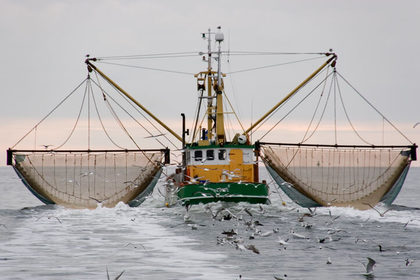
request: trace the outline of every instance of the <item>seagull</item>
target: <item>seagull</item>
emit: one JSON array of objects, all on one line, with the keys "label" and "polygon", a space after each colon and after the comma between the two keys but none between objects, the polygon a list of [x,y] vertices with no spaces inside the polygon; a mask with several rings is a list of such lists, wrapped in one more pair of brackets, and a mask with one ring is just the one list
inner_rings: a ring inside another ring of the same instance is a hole
[{"label": "seagull", "polygon": [[262,237],[267,237],[273,234],[273,232],[272,231],[268,231],[266,232],[258,234]]},{"label": "seagull", "polygon": [[260,254],[260,252],[254,245],[250,244],[251,245],[246,245],[245,248],[252,251],[257,254]]},{"label": "seagull", "polygon": [[152,135],[144,137],[145,138],[155,138],[160,137],[165,135],[163,132],[162,134]]},{"label": "seagull", "polygon": [[408,258],[406,259],[405,260],[405,265],[408,266],[411,264],[412,264],[413,261]]},{"label": "seagull", "polygon": [[324,238],[320,238],[319,240],[319,243],[324,243],[333,241],[331,240],[333,239],[329,236],[328,236]]},{"label": "seagull", "polygon": [[[118,280],[122,275],[125,271],[123,270],[118,276],[114,278],[114,280]],[[107,266],[106,265],[107,279],[108,280],[110,280]]]},{"label": "seagull", "polygon": [[292,231],[292,234],[293,238],[300,239],[306,239],[306,236],[296,233]]},{"label": "seagull", "polygon": [[389,208],[383,212],[382,213],[370,204],[368,203],[363,203],[365,204],[372,208],[373,209],[382,217],[384,217],[385,213],[386,213],[392,209],[390,208]]},{"label": "seagull", "polygon": [[299,217],[298,221],[301,222],[305,221],[304,220],[304,217],[312,217],[312,214],[306,213],[305,213],[300,217]]},{"label": "seagull", "polygon": [[[62,223],[62,222],[58,217],[50,215],[51,216],[47,216],[48,219],[55,218],[61,225]],[[42,216],[38,218],[37,221],[44,217],[46,216]]]},{"label": "seagull", "polygon": [[[124,247],[130,246],[130,245],[134,247],[132,248],[136,248],[137,250],[138,246],[130,242],[131,243],[127,243]],[[140,247],[141,246],[145,251],[146,249],[143,245],[139,243]]]},{"label": "seagull", "polygon": [[49,144],[47,145],[43,145],[45,144],[41,145],[42,146],[47,150],[49,148],[47,147],[54,146]]},{"label": "seagull", "polygon": [[332,264],[331,258],[329,256],[326,263],[327,264]]},{"label": "seagull", "polygon": [[80,173],[80,177],[84,177],[89,175],[93,175],[95,173],[91,171],[89,172],[82,172]]},{"label": "seagull", "polygon": [[223,231],[222,234],[226,235],[228,237],[234,237],[232,236],[237,235],[237,232],[233,229],[229,231]]},{"label": "seagull", "polygon": [[280,239],[279,238],[278,243],[283,246],[288,244],[288,242],[286,242],[290,239],[282,240],[284,239]]},{"label": "seagull", "polygon": [[236,249],[240,249],[238,250],[242,251],[246,250],[246,247],[241,243],[235,243],[235,244]]},{"label": "seagull", "polygon": [[198,191],[196,192],[195,193],[194,191],[193,196],[198,195],[202,196],[203,197],[212,197],[216,198],[216,195],[215,195],[211,193],[206,193]]},{"label": "seagull", "polygon": [[405,223],[403,227],[406,228],[411,221],[413,221],[413,219],[411,219]]},{"label": "seagull", "polygon": [[386,251],[385,248],[384,250],[381,244],[378,244],[379,251],[382,252]]},{"label": "seagull", "polygon": [[253,215],[248,208],[245,208],[244,210],[249,216],[253,217]]},{"label": "seagull", "polygon": [[365,265],[366,271],[365,276],[369,276],[373,274],[374,267],[376,263],[376,261],[369,257],[367,257],[368,261],[369,262]]}]

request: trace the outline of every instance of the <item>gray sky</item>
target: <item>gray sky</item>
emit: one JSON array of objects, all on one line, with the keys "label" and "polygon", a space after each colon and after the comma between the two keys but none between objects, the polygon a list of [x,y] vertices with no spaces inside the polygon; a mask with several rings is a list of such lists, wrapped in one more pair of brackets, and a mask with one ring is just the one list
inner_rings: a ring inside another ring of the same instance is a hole
[{"label": "gray sky", "polygon": [[[349,80],[414,142],[420,143],[420,125],[413,129],[414,123],[419,122],[420,86],[418,82],[420,75],[420,39],[418,30],[420,26],[420,1],[414,1],[183,1],[109,1],[14,1],[0,0],[0,33],[2,40],[0,62],[1,92],[2,107],[0,111],[0,164],[5,165],[5,150],[13,145],[68,93],[86,77],[86,68],[83,62],[85,55],[104,56],[169,52],[206,51],[206,43],[200,39],[200,32],[222,25],[226,40],[223,46],[235,50],[300,52],[324,52],[331,48],[338,54],[338,70]],[[165,121],[176,124],[180,119],[179,114],[184,111],[190,118],[195,108],[195,82],[192,77],[138,71],[126,76],[123,69],[109,69],[113,77],[129,90],[133,95]],[[283,91],[276,95],[268,94],[268,98],[260,98],[264,92],[272,92],[275,83],[260,83],[258,94],[246,90],[250,79],[264,79],[265,72],[256,72],[249,76],[235,76],[233,92],[241,114],[246,121],[261,115],[283,96]],[[167,65],[160,61],[159,67],[195,73],[206,67],[197,57],[186,62],[178,61]],[[235,70],[236,58],[232,57],[230,67]]]}]

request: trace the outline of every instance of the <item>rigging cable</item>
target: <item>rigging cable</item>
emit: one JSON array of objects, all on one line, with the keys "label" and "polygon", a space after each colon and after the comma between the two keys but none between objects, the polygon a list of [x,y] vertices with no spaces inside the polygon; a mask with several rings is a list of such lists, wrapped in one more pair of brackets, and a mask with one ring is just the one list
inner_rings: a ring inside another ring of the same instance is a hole
[{"label": "rigging cable", "polygon": [[42,119],[28,132],[14,145],[10,148],[12,149],[15,147],[24,139],[34,130],[36,130],[39,125],[47,118],[59,107],[75,92],[80,88],[80,86],[84,84],[88,78],[86,78],[72,91],[61,101]]},{"label": "rigging cable", "polygon": [[[115,111],[111,105],[109,101],[106,101],[106,103],[108,106],[109,111],[110,111],[114,118],[117,122],[121,128],[126,134],[137,148],[140,150],[142,149],[138,146],[138,145],[134,139],[125,127]],[[117,105],[119,105],[118,102]],[[149,161],[151,161],[150,158]]]},{"label": "rigging cable", "polygon": [[406,139],[409,143],[414,144],[410,139],[409,139],[390,121],[375,107],[354,87],[338,72],[337,73],[352,89],[369,105],[380,115],[384,118],[383,119],[387,121],[398,133]]},{"label": "rigging cable", "polygon": [[257,141],[260,141],[269,133],[282,121],[289,115],[304,101],[321,85],[324,81],[326,79],[324,79],[314,87],[305,97],[301,100],[291,109],[289,111],[286,115],[282,118],[271,128]]},{"label": "rigging cable", "polygon": [[336,84],[333,75],[332,82],[333,80],[334,94],[334,129],[335,143],[337,146],[337,115],[336,94]]},{"label": "rigging cable", "polygon": [[[326,87],[327,81],[327,79],[329,75],[329,71],[327,69],[326,77],[324,80],[324,84],[322,90],[315,109],[310,122],[306,131],[300,143],[303,143],[307,141],[314,133],[318,127],[319,123],[318,121],[318,125],[315,128],[311,135],[307,138],[306,137],[311,127],[314,120],[323,96],[324,96],[324,92]],[[324,113],[325,111],[325,106],[324,108]],[[321,117],[322,119],[322,116]]]},{"label": "rigging cable", "polygon": [[[237,100],[236,96],[236,92],[234,82],[234,78],[233,80],[234,75],[230,75],[230,82],[231,90],[233,98],[234,103],[238,104],[237,105],[237,109],[238,115],[241,115],[240,109]],[[228,52],[228,56],[227,63],[228,61],[227,65],[230,72],[231,70],[230,59],[229,54],[230,56],[230,52]],[[232,106],[231,106],[232,108],[234,107]]]},{"label": "rigging cable", "polygon": [[59,149],[66,144],[73,134],[75,130],[80,119],[81,114],[83,109],[86,97],[88,90],[88,85],[90,80],[89,75],[86,80],[86,84],[84,93],[80,109],[75,123],[69,135],[62,144],[57,147],[56,148],[57,151]]},{"label": "rigging cable", "polygon": [[[299,91],[303,89],[310,81],[306,81],[308,82],[300,88],[288,99],[278,107],[266,118],[254,129],[253,133],[259,129],[275,114],[286,104],[291,100],[291,97],[295,96]],[[275,126],[268,131],[268,132],[263,135],[261,139],[267,135],[274,127],[278,125],[278,123],[282,121],[287,115],[285,117],[275,124]],[[314,79],[324,71],[327,69],[325,68],[324,68],[311,79],[312,80]],[[313,92],[316,88],[320,86],[320,84],[318,84],[313,90]],[[293,111],[297,106],[296,106],[291,110]],[[322,83],[324,80],[321,81],[321,82]],[[287,113],[290,114],[291,112]]]},{"label": "rigging cable", "polygon": [[115,56],[97,57],[98,60],[112,60],[133,59],[137,59],[158,58],[165,58],[182,57],[195,56],[200,55],[199,52],[193,51],[189,51],[191,52],[184,52],[164,53],[147,54],[137,55],[131,55],[119,56]]},{"label": "rigging cable", "polygon": [[286,65],[294,64],[296,63],[308,61],[315,60],[323,58],[324,57],[318,57],[314,58],[311,58],[294,61],[292,61],[281,63],[268,65],[256,67],[245,69],[234,71],[226,73],[228,75],[246,72],[258,70],[263,69],[276,67]]},{"label": "rigging cable", "polygon": [[[333,79],[331,79],[331,83],[329,89],[328,94],[323,110],[322,114],[316,127],[313,131],[311,135],[305,141],[312,137],[315,132],[316,132],[319,125],[323,117],[328,104],[328,103],[331,93],[333,86]],[[289,167],[289,166],[296,156],[297,154],[297,153],[301,150],[297,149],[296,150],[293,154],[290,160],[286,165],[286,168]],[[320,82],[324,84],[323,91],[325,88],[325,86],[328,79],[332,74],[333,73],[330,73]],[[320,102],[322,96],[321,94],[319,101]],[[316,112],[315,112],[313,117],[314,117]],[[314,90],[316,89],[315,87]],[[299,104],[296,106],[297,107]]]},{"label": "rigging cable", "polygon": [[[159,134],[162,134],[165,139],[169,142],[176,148],[178,147],[165,135],[154,125],[154,123],[149,120],[133,103],[129,101],[127,97],[120,92],[115,86],[108,82],[121,97],[131,106],[150,124],[157,130]],[[114,99],[107,93],[108,98],[109,97],[123,110],[138,124],[147,132],[149,133],[149,135],[153,137],[154,135],[148,130],[139,122],[126,110]],[[167,147],[162,142],[155,137],[154,137],[156,141],[164,147]],[[98,84],[97,86],[104,92],[103,88]],[[97,74],[95,70],[95,73],[99,83],[99,79]]]},{"label": "rigging cable", "polygon": [[[321,55],[323,56],[331,54],[332,53],[318,52],[269,52],[251,51],[227,51],[232,55]],[[226,51],[222,51],[222,53],[227,53]]]},{"label": "rigging cable", "polygon": [[113,63],[109,62],[97,61],[100,63],[112,65],[121,66],[125,67],[142,69],[149,70],[164,72],[179,74],[187,75],[191,76],[195,74],[193,73],[180,71],[164,69],[156,68],[141,66],[132,65],[117,63]]},{"label": "rigging cable", "polygon": [[[119,145],[111,138],[104,125],[98,109],[98,108],[94,93],[93,95],[92,93],[92,98],[94,102],[96,112],[101,125],[104,132],[107,137],[111,142],[113,144],[117,147],[121,149],[125,149],[125,148]],[[106,97],[104,93],[102,91],[102,93],[104,100],[105,101],[106,101]],[[95,73],[96,75],[96,72]]]},{"label": "rigging cable", "polygon": [[[311,134],[305,139],[301,142],[303,143],[310,139],[315,133],[317,130],[323,118],[326,111],[327,106],[329,101],[329,99],[331,95],[332,85],[332,80],[330,85],[327,97],[324,105],[323,110],[317,124]],[[331,73],[325,78],[325,82],[331,74]]]},{"label": "rigging cable", "polygon": [[[128,132],[121,121],[110,103],[108,99],[105,100],[105,101],[109,110],[121,128],[127,135],[132,141],[139,150],[141,150],[133,138]],[[105,91],[94,81],[95,85],[102,89],[105,94],[109,98],[121,109],[129,116],[138,124],[151,135],[154,135],[150,132],[139,122],[124,108],[109,94]],[[156,139],[161,145],[165,147],[158,139]]]},{"label": "rigging cable", "polygon": [[233,107],[225,91],[223,89],[224,95],[224,96],[228,102],[231,109],[237,120],[241,127],[243,132],[245,132],[245,130],[237,114],[236,113],[236,112]]},{"label": "rigging cable", "polygon": [[367,141],[362,137],[361,136],[357,131],[353,125],[350,119],[346,109],[344,101],[342,95],[341,90],[335,73],[334,76],[336,85],[337,83],[337,87],[339,94],[339,95],[343,109],[343,110],[350,125],[353,130],[358,137],[365,143],[369,145],[374,145]]},{"label": "rigging cable", "polygon": [[196,131],[199,118],[201,106],[203,96],[204,92],[204,90],[201,90],[201,94],[199,98],[198,99],[197,104],[198,102],[196,109],[196,114],[195,123],[193,127],[191,129],[193,132],[191,136],[190,144],[191,143],[194,141],[196,135]]}]

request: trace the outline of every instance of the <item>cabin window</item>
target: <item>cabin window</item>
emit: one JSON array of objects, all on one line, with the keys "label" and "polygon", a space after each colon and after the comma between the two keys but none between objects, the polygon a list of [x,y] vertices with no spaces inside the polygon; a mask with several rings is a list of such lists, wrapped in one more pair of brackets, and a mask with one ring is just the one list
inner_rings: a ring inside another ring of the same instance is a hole
[{"label": "cabin window", "polygon": [[224,149],[222,149],[218,151],[218,159],[221,160],[225,160],[226,158],[226,150]]},{"label": "cabin window", "polygon": [[209,160],[214,160],[214,150],[207,150],[206,153],[206,159]]},{"label": "cabin window", "polygon": [[194,157],[195,161],[201,161],[203,159],[203,155],[202,151],[195,151],[194,153]]}]

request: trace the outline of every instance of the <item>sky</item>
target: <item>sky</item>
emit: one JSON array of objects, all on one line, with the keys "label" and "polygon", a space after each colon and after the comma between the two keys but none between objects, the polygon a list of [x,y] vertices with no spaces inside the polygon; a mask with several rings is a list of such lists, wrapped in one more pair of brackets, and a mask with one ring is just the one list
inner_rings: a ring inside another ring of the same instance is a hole
[{"label": "sky", "polygon": [[[0,35],[2,39],[0,62],[1,99],[0,122],[0,166],[6,165],[5,150],[12,146],[88,75],[84,61],[86,54],[97,57],[124,55],[176,52],[205,51],[207,47],[200,34],[221,25],[225,35],[224,48],[235,51],[318,52],[325,52],[332,48],[338,55],[338,71],[349,80],[390,120],[413,142],[420,143],[420,125],[414,128],[414,124],[420,121],[420,85],[418,81],[420,74],[420,39],[418,32],[420,25],[420,1],[388,1],[384,0],[356,1],[321,0],[317,1],[161,1],[152,0],[136,1],[132,0],[50,1],[0,0]],[[145,71],[130,72],[103,65],[114,79],[120,82],[138,100],[175,129],[180,129],[180,113],[185,112],[189,121],[194,113],[196,98],[196,82],[192,76]],[[260,116],[288,92],[281,87],[289,81],[298,82],[301,77],[284,74],[285,81],[264,72],[257,72],[243,75],[234,75],[229,86],[238,109],[246,124]],[[185,61],[157,62],[157,67],[195,73],[206,69],[198,56]],[[71,124],[75,114],[68,113],[61,119],[53,121],[45,139],[37,141],[36,146],[54,141],[57,130],[65,124]],[[377,130],[378,126],[370,123],[369,115],[357,114],[358,105],[351,104],[352,109],[356,110],[355,118],[366,131]],[[233,56],[225,69],[238,69],[271,63],[252,60],[247,65]],[[299,122],[293,123],[285,128],[286,133],[300,127]],[[404,139],[398,138],[397,143],[408,144]],[[145,62],[146,66],[154,67],[153,62]]]}]

